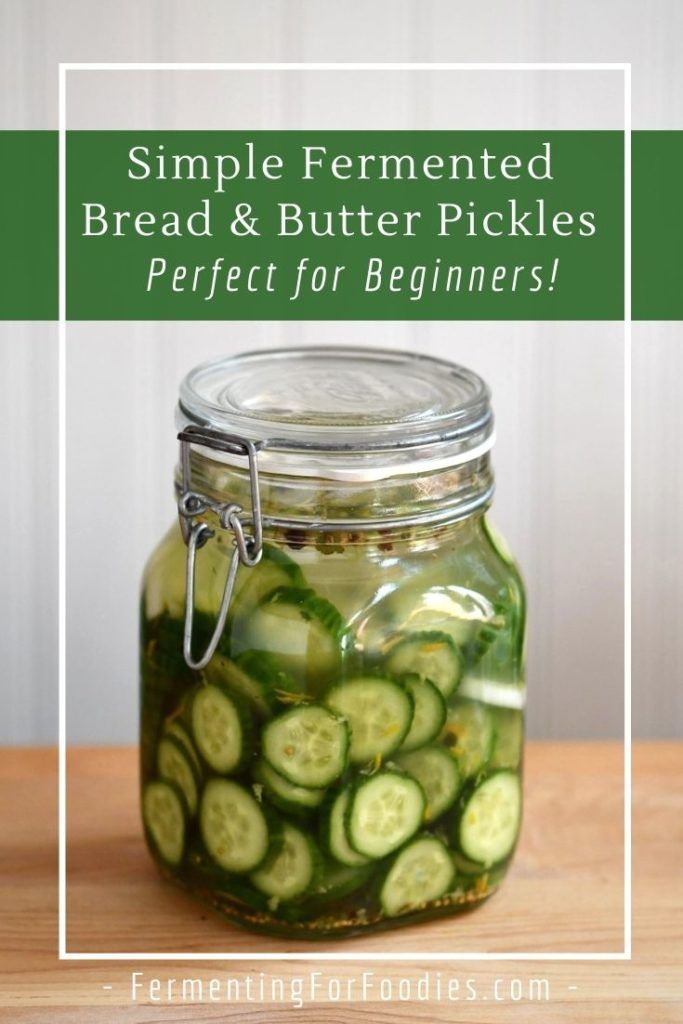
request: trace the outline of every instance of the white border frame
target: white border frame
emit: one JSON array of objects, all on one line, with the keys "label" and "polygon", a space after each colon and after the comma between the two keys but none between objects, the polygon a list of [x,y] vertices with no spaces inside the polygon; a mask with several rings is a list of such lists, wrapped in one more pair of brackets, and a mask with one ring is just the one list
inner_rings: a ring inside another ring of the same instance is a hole
[{"label": "white border frame", "polygon": [[[451,962],[459,961],[631,961],[632,940],[631,687],[631,319],[631,63],[537,62],[505,63],[410,63],[314,63],[203,63],[141,62],[129,63],[59,63],[58,122],[59,156],[59,294],[58,365],[59,531],[58,556],[59,790],[58,794],[59,912],[58,938],[59,960],[86,961],[283,961]],[[437,953],[320,953],[312,952],[292,953],[94,953],[68,952],[66,946],[66,433],[66,74],[75,71],[206,71],[613,71],[623,74],[624,90],[624,429],[625,446],[624,479],[624,923],[624,950],[616,952]]]}]

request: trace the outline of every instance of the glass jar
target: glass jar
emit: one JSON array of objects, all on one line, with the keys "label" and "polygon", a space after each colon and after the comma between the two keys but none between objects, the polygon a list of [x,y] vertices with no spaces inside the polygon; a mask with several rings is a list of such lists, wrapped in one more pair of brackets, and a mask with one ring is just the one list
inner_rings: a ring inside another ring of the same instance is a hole
[{"label": "glass jar", "polygon": [[490,463],[494,429],[488,389],[478,375],[446,361],[386,350],[317,347],[253,353],[211,362],[193,370],[182,383],[177,413],[181,451],[176,480],[179,518],[148,561],[143,584],[141,749],[143,821],[148,844],[161,872],[238,925],[291,938],[328,939],[463,911],[493,894],[507,871],[520,830],[524,698],[523,649],[525,602],[522,581],[507,549],[486,518],[494,487]]}]

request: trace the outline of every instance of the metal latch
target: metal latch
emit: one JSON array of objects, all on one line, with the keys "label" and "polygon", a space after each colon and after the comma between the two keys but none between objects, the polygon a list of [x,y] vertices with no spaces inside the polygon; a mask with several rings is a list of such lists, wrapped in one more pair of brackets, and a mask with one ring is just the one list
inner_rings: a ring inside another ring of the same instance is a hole
[{"label": "metal latch", "polygon": [[[178,509],[181,532],[187,547],[186,572],[186,597],[183,639],[183,655],[188,666],[195,670],[204,669],[214,655],[225,625],[239,565],[253,567],[260,561],[262,553],[263,533],[259,487],[256,445],[251,441],[213,429],[199,426],[189,426],[178,434],[180,444],[181,490],[178,500]],[[204,653],[195,660],[192,651],[195,581],[197,551],[215,535],[215,530],[196,518],[208,511],[215,513],[222,529],[233,531],[234,545],[214,631]],[[248,461],[250,484],[251,514],[244,514],[241,506],[235,503],[218,503],[191,488],[191,445],[197,445],[237,456],[245,457]],[[247,524],[251,529],[245,532]]]}]

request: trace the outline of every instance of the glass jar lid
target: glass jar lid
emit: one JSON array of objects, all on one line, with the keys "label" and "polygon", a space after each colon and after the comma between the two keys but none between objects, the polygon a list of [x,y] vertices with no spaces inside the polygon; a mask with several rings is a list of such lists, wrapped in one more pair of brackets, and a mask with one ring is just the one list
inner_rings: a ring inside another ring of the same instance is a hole
[{"label": "glass jar lid", "polygon": [[[331,480],[366,481],[449,468],[481,458],[493,446],[493,418],[488,387],[478,375],[461,366],[433,357],[386,349],[350,347],[304,347],[246,353],[207,362],[193,369],[181,383],[177,418],[180,430],[195,424],[253,441],[259,452],[259,466],[265,472],[288,476],[305,476]],[[227,453],[212,453],[212,458],[229,463],[234,459]]]}]

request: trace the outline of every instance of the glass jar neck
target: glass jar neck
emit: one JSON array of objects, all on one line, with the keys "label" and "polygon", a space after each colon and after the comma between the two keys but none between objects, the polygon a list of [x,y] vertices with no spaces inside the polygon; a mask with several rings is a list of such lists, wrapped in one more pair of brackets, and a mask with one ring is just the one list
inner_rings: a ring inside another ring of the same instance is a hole
[{"label": "glass jar neck", "polygon": [[[412,475],[408,474],[370,481],[354,482],[259,472],[259,489],[263,522],[266,528],[334,530],[342,528],[365,531],[454,522],[484,511],[490,503],[493,491],[493,477],[489,453],[470,461],[447,469]],[[190,456],[192,490],[204,494],[213,501],[238,504],[248,515],[251,508],[249,474],[247,470],[206,456],[203,452],[192,450]],[[176,474],[176,487],[180,486],[179,470]]]}]

